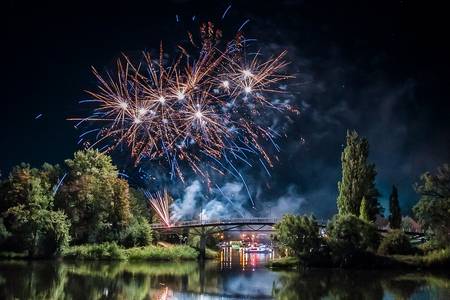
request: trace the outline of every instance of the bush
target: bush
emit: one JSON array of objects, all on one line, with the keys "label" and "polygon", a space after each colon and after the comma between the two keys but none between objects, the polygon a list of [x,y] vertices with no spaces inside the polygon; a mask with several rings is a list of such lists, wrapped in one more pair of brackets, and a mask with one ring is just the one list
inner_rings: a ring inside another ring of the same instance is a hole
[{"label": "bush", "polygon": [[428,254],[422,258],[423,265],[424,267],[433,268],[441,268],[446,269],[450,268],[450,248],[445,248],[447,249],[436,250],[432,251]]},{"label": "bush", "polygon": [[441,243],[437,241],[432,239],[433,240],[426,241],[425,243],[421,244],[418,246],[419,250],[426,254],[432,251],[437,250],[444,248]]},{"label": "bush", "polygon": [[335,216],[329,223],[327,227],[327,232],[328,240],[334,263],[341,266],[353,264],[352,260],[357,259],[357,257],[363,257],[362,253],[368,250],[374,250],[378,248],[380,238],[376,228],[373,224],[362,220],[354,215],[345,215],[341,216]]},{"label": "bush", "polygon": [[307,260],[316,254],[320,248],[321,240],[319,233],[319,227],[317,222],[314,217],[300,216],[296,216],[289,214],[285,214],[280,222],[275,225],[276,235],[279,242],[286,247],[302,260]]},{"label": "bush", "polygon": [[64,213],[60,211],[51,211],[43,209],[31,209],[23,205],[18,205],[7,210],[7,216],[12,220],[10,228],[11,234],[11,243],[13,251],[28,251],[29,257],[48,257],[60,253],[69,244],[70,238],[69,229],[70,231],[70,223]]},{"label": "bush", "polygon": [[333,244],[338,244],[349,249],[366,251],[364,250],[373,250],[378,248],[380,237],[375,226],[368,222],[364,221],[353,215],[345,215],[343,216],[335,216],[330,222],[327,227],[327,234]]},{"label": "bush", "polygon": [[215,251],[215,250],[208,248],[207,249],[206,247],[205,252],[206,259],[215,259],[219,257],[220,253],[219,251]]},{"label": "bush", "polygon": [[127,259],[123,252],[123,249],[119,247],[116,243],[112,242],[113,243],[91,244],[74,246],[67,248],[61,253],[64,258],[73,259],[98,260],[114,260]]},{"label": "bush", "polygon": [[163,247],[155,246],[137,247],[126,249],[119,246],[114,242],[108,243],[96,244],[89,244],[69,247],[62,252],[62,257],[67,259],[102,260],[126,260],[124,259],[137,260],[167,261],[176,260],[195,260],[198,256],[198,252],[194,249],[188,246],[181,246]]},{"label": "bush", "polygon": [[300,262],[298,258],[296,257],[285,257],[276,259],[270,261],[267,266],[271,268],[278,269],[276,268],[283,269],[288,269],[297,268],[300,264]]},{"label": "bush", "polygon": [[5,226],[3,220],[3,218],[0,218],[0,246],[4,243],[11,234],[10,233]]},{"label": "bush", "polygon": [[193,260],[197,258],[199,253],[191,247],[187,246],[157,247],[159,246],[146,246],[148,247],[132,248],[124,250],[124,252],[128,259],[133,260]]},{"label": "bush", "polygon": [[383,239],[378,249],[378,253],[382,255],[402,254],[406,255],[407,254],[411,254],[413,251],[409,238],[403,231],[399,230],[394,230],[389,232],[387,236]]},{"label": "bush", "polygon": [[151,226],[145,218],[141,216],[133,219],[129,225],[120,233],[120,244],[127,248],[134,247],[138,247],[150,245],[153,239]]}]

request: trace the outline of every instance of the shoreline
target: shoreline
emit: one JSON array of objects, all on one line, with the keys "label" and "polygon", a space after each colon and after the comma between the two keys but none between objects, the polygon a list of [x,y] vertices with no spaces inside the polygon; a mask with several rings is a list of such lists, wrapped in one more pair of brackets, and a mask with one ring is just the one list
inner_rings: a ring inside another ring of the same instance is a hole
[{"label": "shoreline", "polygon": [[425,270],[441,270],[450,268],[450,248],[445,248],[447,249],[436,250],[424,255],[380,255],[373,253],[367,252],[363,254],[363,259],[359,258],[355,259],[347,265],[339,265],[329,260],[324,260],[308,264],[302,264],[299,258],[293,257],[284,257],[270,261],[266,266],[267,267],[273,270],[298,270],[302,268],[338,269],[360,269],[367,270],[371,269],[386,270],[406,269]]},{"label": "shoreline", "polygon": [[[101,244],[92,244],[73,246],[69,247],[59,254],[52,256],[30,256],[25,252],[21,253],[15,252],[0,252],[0,260],[56,260],[79,261],[168,261],[191,261],[200,259],[198,250],[190,246],[184,245],[172,245],[169,247],[165,247],[152,245],[140,247],[125,248],[121,247],[114,243],[105,243]],[[207,249],[205,259],[214,259],[218,257],[218,252],[211,249]]]}]

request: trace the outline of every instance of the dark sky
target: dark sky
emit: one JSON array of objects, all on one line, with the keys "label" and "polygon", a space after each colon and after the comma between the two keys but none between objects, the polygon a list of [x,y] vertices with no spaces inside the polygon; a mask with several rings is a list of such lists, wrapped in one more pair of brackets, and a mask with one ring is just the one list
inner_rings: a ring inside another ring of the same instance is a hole
[{"label": "dark sky", "polygon": [[[287,49],[296,78],[290,85],[302,114],[288,129],[288,138],[280,141],[283,147],[280,161],[272,171],[272,178],[259,178],[261,172],[249,173],[249,183],[270,182],[270,196],[281,197],[288,191],[303,199],[302,209],[327,217],[335,211],[336,184],[340,174],[340,155],[347,128],[354,128],[369,139],[371,147],[371,160],[376,163],[378,172],[377,184],[385,203],[392,184],[398,184],[402,208],[407,211],[418,198],[411,187],[422,173],[450,160],[450,75],[450,50],[447,44],[449,23],[443,5],[408,1],[299,1],[289,0],[267,1],[207,1],[205,5],[197,1],[168,1],[139,2],[130,1],[77,4],[61,4],[29,6],[23,2],[9,2],[6,40],[2,43],[8,52],[2,62],[6,94],[2,97],[0,169],[4,175],[14,165],[24,161],[38,166],[45,162],[60,163],[80,147],[76,145],[78,133],[66,117],[81,115],[82,110],[77,102],[88,97],[82,90],[91,89],[96,85],[89,67],[110,68],[121,52],[130,53],[155,48],[161,39],[174,44],[173,37],[184,32],[183,22],[196,15],[198,20],[218,20],[228,5],[232,7],[222,26],[235,31],[247,18],[246,31],[250,37],[257,37],[259,42],[277,49]],[[178,13],[182,22],[176,24],[175,17]],[[39,113],[43,117],[34,120]]]}]

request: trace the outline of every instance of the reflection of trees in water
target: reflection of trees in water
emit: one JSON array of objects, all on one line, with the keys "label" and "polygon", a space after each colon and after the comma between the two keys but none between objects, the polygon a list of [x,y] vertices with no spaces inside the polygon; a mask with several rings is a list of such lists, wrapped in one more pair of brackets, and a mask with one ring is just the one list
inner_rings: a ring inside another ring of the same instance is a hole
[{"label": "reflection of trees in water", "polygon": [[59,299],[63,298],[65,288],[67,281],[67,275],[66,271],[60,268],[58,264],[53,262],[37,263],[29,261],[16,261],[0,262],[0,276],[4,279],[0,284],[0,299]]},{"label": "reflection of trees in water", "polygon": [[[268,289],[276,299],[317,299],[323,297],[335,299],[382,299],[384,293],[388,292],[397,299],[407,299],[420,290],[425,290],[439,296],[449,297],[450,275],[439,274],[338,270],[312,270],[301,272],[280,272],[274,273],[267,270],[258,270],[254,272],[242,272],[238,270],[221,270],[217,263],[210,262],[200,266],[197,262],[167,263],[125,262],[67,262],[61,263],[45,261],[28,262],[24,261],[2,261],[0,265],[0,299],[62,299],[156,299],[172,291],[178,293],[221,295],[231,295],[237,291],[230,287],[233,281],[244,279],[248,283]],[[250,290],[236,290],[243,295],[249,293],[255,297]]]},{"label": "reflection of trees in water", "polygon": [[273,292],[273,296],[277,299],[316,299],[324,297],[335,299],[383,299],[383,295],[387,292],[391,294],[397,299],[408,299],[426,285],[435,288],[440,293],[450,288],[450,279],[448,275],[435,274],[411,273],[406,274],[401,272],[342,270],[311,270],[297,273],[293,272],[281,272],[278,281],[274,283]]},{"label": "reflection of trees in water", "polygon": [[426,287],[430,288],[428,292],[429,293],[434,295],[429,298],[440,299],[450,299],[450,274],[442,273],[426,274],[409,273],[407,274],[400,274],[389,280],[382,280],[383,288],[393,294],[395,298],[399,300],[406,299],[410,299],[413,294]]}]

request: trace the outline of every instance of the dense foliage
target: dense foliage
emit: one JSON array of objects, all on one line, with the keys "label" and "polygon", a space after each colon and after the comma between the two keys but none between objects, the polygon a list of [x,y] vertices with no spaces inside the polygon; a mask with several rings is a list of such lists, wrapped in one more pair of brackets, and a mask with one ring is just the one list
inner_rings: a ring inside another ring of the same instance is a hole
[{"label": "dense foliage", "polygon": [[69,247],[62,252],[62,257],[69,259],[75,259],[98,260],[121,260],[126,258],[122,250],[117,244],[113,242],[112,243],[106,242],[108,243],[82,245]]},{"label": "dense foliage", "polygon": [[328,240],[332,253],[333,257],[339,264],[351,259],[351,257],[368,250],[374,250],[378,248],[379,242],[379,235],[375,226],[369,222],[363,220],[351,214],[346,215],[336,215],[329,223],[327,227],[327,232]]},{"label": "dense foliage", "polygon": [[296,256],[305,261],[317,255],[321,244],[321,239],[319,233],[319,225],[313,216],[298,216],[287,214],[283,216],[280,222],[275,225],[277,240],[288,249]]},{"label": "dense foliage", "polygon": [[[379,194],[374,184],[376,173],[374,165],[367,162],[369,145],[366,139],[359,137],[355,131],[348,131],[347,136],[347,143],[342,155],[342,180],[338,183],[339,193],[337,200],[338,212],[328,224],[323,237],[319,235],[319,230],[317,224],[313,218],[289,215],[285,215],[281,221],[275,226],[276,230],[275,240],[288,249],[295,257],[273,262],[272,267],[291,266],[296,263],[310,264],[313,260],[315,267],[320,265],[345,267],[350,266],[370,266],[374,265],[397,266],[442,267],[448,266],[449,261],[450,223],[450,166],[446,164],[433,173],[426,173],[421,178],[421,182],[416,185],[416,190],[422,197],[414,208],[414,212],[420,223],[433,238],[417,248],[413,247],[408,236],[401,230],[416,231],[420,229],[417,223],[410,217],[402,218],[400,208],[397,188],[393,185],[389,200],[390,213],[389,218],[390,229],[396,229],[391,231],[380,241],[381,237],[374,221],[383,210],[378,201]],[[318,253],[322,263],[318,264],[310,253]],[[407,254],[426,253],[422,256]]]},{"label": "dense foliage", "polygon": [[432,173],[426,173],[421,176],[421,181],[416,186],[416,190],[421,196],[419,202],[414,206],[413,211],[421,224],[431,235],[433,239],[444,245],[450,245],[450,165],[445,164]]},{"label": "dense foliage", "polygon": [[359,216],[361,219],[367,222],[370,222],[371,220],[371,214],[370,207],[365,197],[363,197],[361,202]]},{"label": "dense foliage", "polygon": [[393,230],[386,235],[381,242],[378,249],[378,253],[383,255],[402,254],[406,255],[407,254],[411,254],[413,251],[409,238],[403,231],[399,230]]},{"label": "dense foliage", "polygon": [[56,205],[68,215],[73,224],[71,234],[75,244],[112,241],[118,240],[121,230],[124,230],[128,225],[131,217],[128,184],[125,180],[118,178],[118,170],[112,165],[110,157],[95,151],[90,150],[76,152],[73,159],[65,160],[68,167],[68,174],[64,184],[61,188],[56,199]]},{"label": "dense foliage", "polygon": [[199,254],[194,248],[187,246],[181,245],[166,247],[152,246],[125,248],[113,242],[105,242],[107,243],[93,244],[88,244],[69,247],[62,252],[62,257],[66,259],[89,260],[153,260],[151,261],[160,260],[192,260],[197,258]]},{"label": "dense foliage", "polygon": [[87,243],[115,242],[126,247],[145,246],[152,242],[152,232],[149,223],[150,219],[144,198],[135,190],[130,191],[127,181],[118,177],[117,169],[112,163],[110,157],[93,150],[75,152],[74,158],[65,161],[66,169],[46,164],[39,169],[33,168],[25,164],[13,168],[8,177],[0,183],[0,246],[2,250],[22,252],[26,251],[29,256],[48,256],[60,253],[69,243],[76,245]]},{"label": "dense foliage", "polygon": [[368,141],[358,135],[356,131],[347,131],[346,146],[343,151],[341,156],[342,166],[342,178],[338,185],[339,194],[337,200],[338,211],[340,215],[352,214],[358,216],[360,216],[361,204],[364,197],[366,202],[364,214],[367,214],[370,220],[374,221],[377,215],[382,210],[378,200],[379,193],[375,186],[375,178],[376,174],[375,165],[368,163],[369,147]]},{"label": "dense foliage", "polygon": [[4,226],[4,237],[1,245],[2,249],[22,251],[26,251],[33,256],[44,256],[56,254],[69,244],[70,238],[69,232],[70,224],[66,216],[62,211],[54,209],[54,200],[51,182],[58,167],[53,167],[47,164],[43,166],[41,170],[30,168],[29,165],[23,164],[14,168],[11,172],[7,180],[1,183],[0,205]]}]

